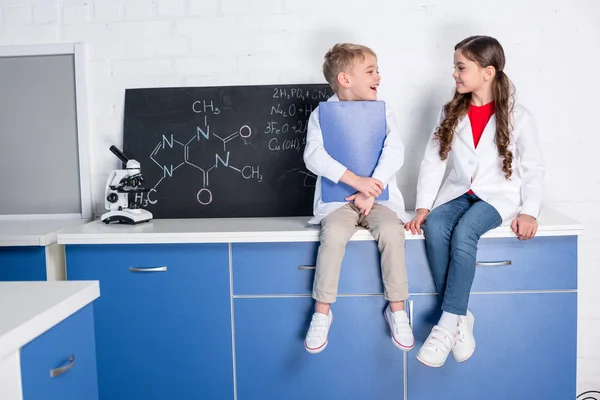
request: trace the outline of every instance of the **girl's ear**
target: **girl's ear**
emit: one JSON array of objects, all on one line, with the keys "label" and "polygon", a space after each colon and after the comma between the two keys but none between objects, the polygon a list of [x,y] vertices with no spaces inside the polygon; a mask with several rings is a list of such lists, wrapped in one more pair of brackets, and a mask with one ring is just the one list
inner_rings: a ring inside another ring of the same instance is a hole
[{"label": "girl's ear", "polygon": [[484,80],[487,81],[492,80],[496,75],[496,71],[494,67],[493,66],[489,66],[485,68],[484,69]]},{"label": "girl's ear", "polygon": [[339,74],[338,72],[337,78],[338,84],[342,87],[348,87],[350,83],[349,80],[348,74],[347,74],[344,72],[340,72]]}]

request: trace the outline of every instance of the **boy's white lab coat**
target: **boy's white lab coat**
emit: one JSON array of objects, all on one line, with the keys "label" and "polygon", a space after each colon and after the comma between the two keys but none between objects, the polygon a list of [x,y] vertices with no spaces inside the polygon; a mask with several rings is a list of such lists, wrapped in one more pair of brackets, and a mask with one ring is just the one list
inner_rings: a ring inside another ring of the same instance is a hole
[{"label": "boy's white lab coat", "polygon": [[[319,120],[319,109],[318,107],[310,114],[307,130],[307,140],[304,152],[304,160],[308,169],[317,176],[314,200],[314,216],[308,223],[317,224],[331,212],[347,204],[347,202],[335,202],[323,203],[321,196],[321,181],[323,176],[337,184],[347,168],[329,155],[323,145],[323,138]],[[376,201],[376,203],[386,206],[396,212],[401,221],[406,222],[410,219],[406,216],[404,201],[396,181],[396,174],[403,165],[404,157],[404,148],[398,133],[394,117],[390,109],[386,106],[386,117],[387,133],[383,150],[372,177],[381,181],[384,185],[388,185],[389,195],[389,201]],[[333,95],[327,101],[339,101],[338,95]]]},{"label": "boy's white lab coat", "polygon": [[[438,142],[433,140],[435,131],[443,119],[443,112],[429,139],[418,177],[416,208],[432,209],[462,195],[470,189],[480,198],[493,206],[500,214],[504,222],[511,220],[520,214],[527,214],[537,218],[541,207],[544,176],[544,171],[535,120],[530,112],[523,106],[516,104],[512,114],[513,130],[511,134],[509,149],[513,153],[512,174],[510,180],[506,179],[502,170],[502,159],[499,155],[495,142],[496,118],[493,114],[486,126],[476,149],[474,145],[471,125],[468,116],[459,121],[447,160],[440,160]],[[451,168],[448,177],[442,182],[448,162]]]}]

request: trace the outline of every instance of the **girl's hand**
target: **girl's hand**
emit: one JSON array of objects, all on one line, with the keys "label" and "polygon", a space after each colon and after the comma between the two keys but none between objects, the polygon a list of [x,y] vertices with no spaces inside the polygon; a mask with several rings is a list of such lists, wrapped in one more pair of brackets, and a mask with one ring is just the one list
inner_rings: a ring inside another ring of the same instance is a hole
[{"label": "girl's hand", "polygon": [[405,230],[410,230],[414,234],[422,234],[421,226],[425,222],[426,218],[429,213],[428,209],[421,208],[416,210],[417,212],[415,217],[410,221],[404,225]]},{"label": "girl's hand", "polygon": [[537,232],[538,225],[536,219],[529,215],[525,214],[521,214],[515,219],[511,222],[511,227],[513,231],[517,236],[519,240],[527,240],[533,238]]}]

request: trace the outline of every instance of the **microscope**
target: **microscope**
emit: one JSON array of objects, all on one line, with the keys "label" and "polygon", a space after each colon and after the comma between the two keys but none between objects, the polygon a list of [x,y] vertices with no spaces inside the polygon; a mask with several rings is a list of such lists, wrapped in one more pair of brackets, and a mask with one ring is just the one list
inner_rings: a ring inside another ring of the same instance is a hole
[{"label": "microscope", "polygon": [[107,224],[111,222],[115,222],[129,224],[135,224],[150,221],[153,217],[152,213],[139,207],[134,201],[130,203],[128,198],[130,193],[143,192],[150,191],[140,186],[144,179],[141,173],[141,167],[139,162],[133,159],[128,159],[116,146],[112,145],[109,150],[118,157],[126,167],[125,169],[118,169],[112,171],[108,178],[105,190],[105,208],[109,211],[102,215],[101,221]]}]

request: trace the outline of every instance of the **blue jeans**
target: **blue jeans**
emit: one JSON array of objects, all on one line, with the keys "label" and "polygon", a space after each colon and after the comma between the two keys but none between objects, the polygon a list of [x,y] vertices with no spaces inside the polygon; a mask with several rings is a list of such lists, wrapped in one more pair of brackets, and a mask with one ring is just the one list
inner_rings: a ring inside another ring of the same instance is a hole
[{"label": "blue jeans", "polygon": [[424,232],[428,260],[437,291],[442,301],[442,310],[453,314],[466,315],[467,307],[476,267],[477,244],[482,234],[502,224],[502,218],[494,207],[472,194],[465,194],[451,201],[433,209],[427,217],[422,228]]}]

